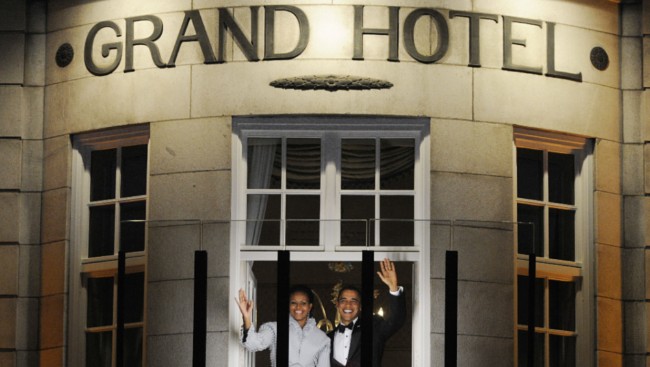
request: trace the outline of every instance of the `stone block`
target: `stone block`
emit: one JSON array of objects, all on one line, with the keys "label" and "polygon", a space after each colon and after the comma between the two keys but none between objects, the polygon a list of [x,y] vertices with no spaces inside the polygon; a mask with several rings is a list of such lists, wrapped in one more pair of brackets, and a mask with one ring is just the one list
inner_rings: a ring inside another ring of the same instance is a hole
[{"label": "stone block", "polygon": [[4,326],[0,330],[0,350],[5,349],[15,349],[16,345],[16,319],[17,315],[16,310],[17,303],[15,298],[0,298],[0,324]]},{"label": "stone block", "polygon": [[23,84],[24,80],[25,37],[24,33],[12,33],[0,33],[0,47],[3,51],[0,55],[0,84]]},{"label": "stone block", "polygon": [[19,203],[19,194],[15,192],[0,192],[0,223],[4,223],[0,228],[0,242],[18,242],[19,238],[19,217],[15,214],[18,213],[20,208]]},{"label": "stone block", "polygon": [[38,350],[39,334],[39,302],[37,298],[17,298],[17,305],[16,336],[16,350]]},{"label": "stone block", "polygon": [[151,167],[150,171],[152,175],[168,173],[230,169],[231,163],[231,127],[229,118],[214,118],[183,121],[160,122],[151,125]]},{"label": "stone block", "polygon": [[6,86],[0,85],[0,136],[7,137],[19,137],[22,135],[23,127],[22,114],[23,116],[23,89],[19,86]]},{"label": "stone block", "polygon": [[606,351],[598,350],[597,352],[598,366],[623,367],[623,355],[620,353],[615,353]]},{"label": "stone block", "polygon": [[66,135],[43,140],[44,151],[43,156],[43,186],[44,190],[52,190],[70,186],[71,164],[71,144],[70,137]]},{"label": "stone block", "polygon": [[622,302],[602,297],[597,297],[597,328],[598,332],[597,339],[597,346],[598,350],[606,351],[616,353],[623,353],[623,311]]},{"label": "stone block", "polygon": [[22,158],[22,144],[21,140],[15,139],[0,139],[0,166],[3,167],[3,173],[0,177],[0,189],[9,190],[14,190],[19,189],[21,184]]},{"label": "stone block", "polygon": [[65,260],[65,242],[61,241],[60,242],[46,243],[42,245],[41,252],[41,294],[44,296],[59,294],[64,293],[64,281],[66,261]]},{"label": "stone block", "polygon": [[606,297],[614,299],[621,299],[622,297],[623,286],[622,273],[622,256],[620,247],[601,244],[597,244],[597,266],[598,270],[597,275],[597,294],[602,297]]},{"label": "stone block", "polygon": [[214,220],[228,219],[230,215],[230,194],[231,184],[230,171],[208,171],[150,176],[150,201],[149,205],[150,215],[150,220],[186,220],[191,219]]},{"label": "stone block", "polygon": [[595,150],[595,182],[596,190],[600,190],[612,193],[621,193],[621,188],[622,154],[623,154],[621,144],[612,141],[604,140],[597,140]]},{"label": "stone block", "polygon": [[637,301],[645,300],[645,256],[646,250],[643,248],[637,248],[633,249],[622,249],[622,269],[625,269],[622,276],[623,280],[622,289],[622,297],[624,300]]},{"label": "stone block", "polygon": [[444,338],[444,334],[437,333],[433,333],[430,335],[431,347],[430,356],[431,360],[429,366],[432,367],[444,367],[444,353],[445,347]]},{"label": "stone block", "polygon": [[623,195],[643,195],[645,187],[644,178],[644,165],[643,161],[644,155],[644,144],[622,144],[623,155],[622,190]]},{"label": "stone block", "polygon": [[44,86],[45,82],[46,58],[45,60],[46,50],[46,36],[43,32],[37,34],[33,33],[31,34],[27,34],[25,40],[26,54],[29,55],[25,60],[25,86],[36,86],[40,87]]},{"label": "stone block", "polygon": [[624,342],[626,354],[646,354],[647,336],[647,332],[646,327],[647,323],[646,316],[646,305],[645,300],[638,302],[624,302],[623,306],[625,323],[624,328]]},{"label": "stone block", "polygon": [[63,347],[58,347],[56,348],[52,348],[40,351],[40,366],[45,367],[64,367],[63,358]]},{"label": "stone block", "polygon": [[464,227],[462,223],[454,227],[454,242],[452,249],[458,251],[459,264],[459,279],[481,282],[491,282],[512,285],[514,281],[513,276],[514,272],[513,251],[513,234],[512,227],[507,225],[502,228],[490,228],[488,223],[465,223]]},{"label": "stone block", "polygon": [[444,279],[434,279],[430,281],[431,289],[431,333],[437,333],[444,334],[445,328],[445,322],[444,318],[445,312],[445,284]]},{"label": "stone block", "polygon": [[40,352],[35,350],[25,351],[18,350],[16,353],[17,366],[23,367],[24,366],[28,367],[35,366],[39,366],[39,356]]},{"label": "stone block", "polygon": [[[620,92],[615,88],[589,83],[578,83],[565,80],[518,72],[507,72],[500,70],[482,68],[473,70],[474,78],[474,101],[474,113],[473,120],[480,121],[504,123],[534,128],[561,131],[568,133],[616,140],[620,139],[619,123],[621,106]],[[430,116],[436,116],[435,112]]]},{"label": "stone block", "polygon": [[43,137],[44,109],[44,88],[40,87],[23,87],[22,100],[20,105],[22,108],[21,114],[22,134],[26,139],[41,140]]},{"label": "stone block", "polygon": [[43,142],[40,140],[22,140],[22,161],[21,184],[21,189],[24,191],[41,191],[43,186]]},{"label": "stone block", "polygon": [[644,162],[643,168],[644,176],[644,190],[645,194],[646,194],[650,193],[650,177],[646,177],[650,174],[650,144],[646,143],[644,145],[643,163]]},{"label": "stone block", "polygon": [[641,98],[642,92],[634,90],[622,91],[623,105],[623,143],[642,143],[646,133],[641,117]]},{"label": "stone block", "polygon": [[63,320],[65,319],[64,308],[64,300],[65,296],[63,294],[41,297],[40,308],[40,329],[39,327],[40,349],[46,349],[60,347],[64,346],[64,329]]},{"label": "stone block", "polygon": [[515,365],[513,360],[514,350],[514,343],[512,338],[502,338],[467,335],[460,335],[458,339],[458,366],[477,367],[494,366],[507,367],[511,367]]},{"label": "stone block", "polygon": [[19,258],[18,296],[23,297],[35,297],[40,296],[40,246],[36,245],[20,245],[19,250]]},{"label": "stone block", "polygon": [[514,330],[514,322],[512,313],[514,298],[514,288],[513,284],[508,285],[489,283],[459,281],[458,288],[458,314],[464,316],[459,318],[458,323],[458,335],[487,336],[501,338],[511,338]]},{"label": "stone block", "polygon": [[[187,279],[193,278],[194,266],[194,251],[198,250],[200,246],[200,227],[198,224],[186,223],[171,224],[162,223],[160,224],[151,224],[149,228],[148,254],[147,261],[148,281],[153,282],[164,280]],[[211,257],[209,252],[208,259]]]},{"label": "stone block", "polygon": [[230,276],[230,234],[230,222],[226,221],[220,222],[205,223],[203,227],[203,247],[208,253],[208,277],[226,277]]},{"label": "stone block", "polygon": [[18,291],[18,278],[19,256],[18,245],[0,245],[0,269],[3,269],[0,273],[0,295],[17,295]]},{"label": "stone block", "polygon": [[66,239],[68,234],[67,225],[69,202],[68,198],[70,190],[67,188],[60,189],[44,192],[42,198],[42,209],[43,215],[42,219],[41,236],[42,243],[47,243]]},{"label": "stone block", "polygon": [[19,215],[19,242],[22,244],[36,244],[40,243],[41,213],[41,195],[39,192],[31,193],[22,192],[19,197],[19,206],[20,210]]},{"label": "stone block", "polygon": [[642,88],[643,82],[643,38],[636,36],[638,37],[622,37],[620,46],[621,58],[620,56],[622,70],[621,75],[621,89],[632,90],[637,90]]},{"label": "stone block", "polygon": [[208,278],[208,293],[207,302],[208,306],[207,311],[207,332],[228,332],[229,307],[233,301],[234,295],[231,295],[229,291],[229,278]]},{"label": "stone block", "polygon": [[0,2],[0,31],[24,31],[26,23],[26,2],[18,1],[5,0]]},{"label": "stone block", "polygon": [[600,243],[616,246],[621,246],[622,236],[622,199],[620,195],[597,191],[595,203],[596,213],[596,241]]},{"label": "stone block", "polygon": [[185,280],[163,281],[149,283],[147,287],[147,305],[148,311],[147,316],[149,336],[170,334],[191,333],[193,329],[193,282],[190,278]]},{"label": "stone block", "polygon": [[12,351],[0,351],[0,365],[7,367],[15,367],[16,365],[16,352]]},{"label": "stone block", "polygon": [[219,367],[228,367],[228,358],[226,357],[228,354],[228,339],[229,335],[228,332],[207,332],[207,346],[206,365],[210,366]]},{"label": "stone block", "polygon": [[[458,220],[497,221],[512,221],[512,189],[513,185],[512,178],[478,175],[450,173],[444,172],[431,172],[431,204],[432,218],[439,220],[449,219]],[[488,211],[478,209],[480,208],[492,208]]]},{"label": "stone block", "polygon": [[[192,333],[181,333],[169,335],[151,335],[151,332],[147,338],[147,360],[149,365],[159,367],[188,367],[192,366]],[[226,355],[221,355],[221,359],[227,360]]]},{"label": "stone block", "polygon": [[621,24],[621,36],[640,36],[642,33],[642,7],[640,3],[629,3],[627,4],[621,4],[621,16],[620,20]]},{"label": "stone block", "polygon": [[458,120],[431,120],[431,131],[434,132],[431,137],[431,170],[438,171],[478,174],[512,177],[512,130],[510,126]]}]

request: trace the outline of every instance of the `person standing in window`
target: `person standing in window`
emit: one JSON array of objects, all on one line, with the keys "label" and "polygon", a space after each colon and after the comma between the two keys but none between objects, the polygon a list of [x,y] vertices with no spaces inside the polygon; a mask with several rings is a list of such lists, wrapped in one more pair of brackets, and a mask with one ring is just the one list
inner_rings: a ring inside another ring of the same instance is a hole
[{"label": "person standing in window", "polygon": [[[344,286],[340,289],[337,299],[337,309],[340,315],[341,321],[337,328],[328,334],[332,342],[331,367],[361,367],[361,348],[362,320],[358,317],[361,310],[361,291],[353,286]],[[388,286],[390,294],[390,311],[386,319],[373,315],[373,336],[372,367],[380,367],[385,343],[393,335],[404,325],[406,309],[403,287],[398,286],[397,275],[394,263],[385,258],[380,264],[381,271],[377,273],[382,281]],[[365,366],[370,366],[366,362]]]},{"label": "person standing in window", "polygon": [[[312,290],[304,285],[295,286],[290,290],[289,319],[289,367],[330,367],[330,341],[326,334],[316,326],[315,320],[311,315],[314,295]],[[255,352],[271,348],[271,366],[276,367],[277,322],[268,322],[264,324],[256,331],[252,321],[253,301],[248,299],[244,291],[240,288],[239,297],[236,301],[242,314],[243,320],[242,344],[247,350]]]}]

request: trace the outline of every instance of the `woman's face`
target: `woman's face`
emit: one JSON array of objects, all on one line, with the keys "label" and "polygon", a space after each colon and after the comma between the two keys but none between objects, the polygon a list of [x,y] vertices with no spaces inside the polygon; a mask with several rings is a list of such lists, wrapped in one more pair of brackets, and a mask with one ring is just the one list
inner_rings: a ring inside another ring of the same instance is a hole
[{"label": "woman's face", "polygon": [[309,302],[309,298],[306,294],[299,292],[295,292],[290,297],[290,315],[297,321],[302,325],[307,321],[308,317],[313,305]]}]

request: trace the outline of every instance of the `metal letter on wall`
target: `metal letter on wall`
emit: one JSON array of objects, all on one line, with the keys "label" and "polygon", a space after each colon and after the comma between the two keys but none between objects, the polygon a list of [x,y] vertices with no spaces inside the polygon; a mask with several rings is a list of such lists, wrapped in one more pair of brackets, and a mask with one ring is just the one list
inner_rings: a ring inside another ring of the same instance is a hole
[{"label": "metal letter on wall", "polygon": [[[204,63],[207,64],[216,63],[217,61],[215,57],[207,35],[206,29],[200,14],[198,10],[194,10],[190,11],[186,11],[185,16],[168,63],[168,67],[174,67],[175,63],[180,47],[183,42],[193,42],[198,41],[200,45],[204,58]],[[189,25],[190,19],[195,29],[195,35],[185,35],[186,32]]]},{"label": "metal letter on wall", "polygon": [[92,27],[86,38],[84,49],[84,60],[87,70],[92,74],[98,76],[108,75],[114,71],[118,66],[122,58],[122,42],[117,42],[107,43],[102,45],[101,54],[103,58],[108,58],[110,55],[112,50],[116,51],[114,61],[107,66],[101,67],[94,63],[92,56],[94,41],[96,36],[99,31],[105,28],[111,28],[115,33],[116,37],[121,37],[121,31],[117,24],[111,21],[103,21]]},{"label": "metal letter on wall", "polygon": [[[302,10],[293,6],[265,6],[265,43],[264,60],[283,60],[295,58],[301,54],[306,48],[309,41],[310,31],[308,18]],[[276,11],[285,11],[290,13],[297,19],[299,28],[299,37],[298,42],[294,49],[288,52],[282,53],[275,53],[275,15]]]},{"label": "metal letter on wall", "polygon": [[[449,32],[447,22],[441,13],[434,9],[426,8],[420,8],[410,13],[407,17],[404,23],[404,40],[405,48],[409,55],[419,62],[426,63],[433,63],[441,59],[446,54],[449,44]],[[437,47],[434,53],[428,56],[420,53],[417,49],[415,43],[415,25],[418,19],[426,15],[430,16],[437,29],[438,38],[437,43]]]},{"label": "metal letter on wall", "polygon": [[504,23],[503,36],[503,70],[518,71],[542,75],[542,67],[535,67],[513,64],[512,55],[512,45],[518,45],[526,48],[526,39],[512,39],[512,23],[518,23],[536,26],[541,29],[542,25],[541,21],[513,17],[503,16]]},{"label": "metal letter on wall", "polygon": [[364,10],[364,5],[354,5],[354,53],[353,60],[364,60],[363,53],[363,35],[385,35],[389,37],[389,52],[388,61],[399,61],[398,53],[399,31],[399,7],[389,7],[389,28],[385,29],[377,28],[363,28]]},{"label": "metal letter on wall", "polygon": [[225,43],[226,30],[230,31],[234,40],[244,54],[248,61],[259,61],[257,48],[258,40],[258,14],[259,6],[250,6],[251,18],[251,39],[249,43],[241,28],[237,23],[231,13],[225,8],[219,8],[219,23],[218,48],[217,62],[221,63],[224,62]]},{"label": "metal letter on wall", "polygon": [[[125,55],[125,72],[130,72],[134,71],[133,64],[133,47],[139,45],[148,47],[154,63],[157,67],[162,68],[166,66],[161,58],[159,49],[154,42],[159,39],[163,31],[163,23],[160,18],[152,15],[143,16],[128,18],[126,20],[126,32]],[[149,21],[153,26],[153,32],[148,38],[134,39],[134,24],[141,21]]]},{"label": "metal letter on wall", "polygon": [[451,19],[455,17],[467,17],[469,20],[469,61],[468,66],[473,67],[481,67],[480,58],[480,19],[491,20],[498,23],[498,16],[493,14],[479,13],[468,12],[451,10],[449,13],[449,18]]},{"label": "metal letter on wall", "polygon": [[582,81],[582,77],[581,73],[570,73],[556,70],[555,65],[555,23],[550,22],[546,22],[547,32],[547,71],[546,76],[572,80],[580,82]]}]

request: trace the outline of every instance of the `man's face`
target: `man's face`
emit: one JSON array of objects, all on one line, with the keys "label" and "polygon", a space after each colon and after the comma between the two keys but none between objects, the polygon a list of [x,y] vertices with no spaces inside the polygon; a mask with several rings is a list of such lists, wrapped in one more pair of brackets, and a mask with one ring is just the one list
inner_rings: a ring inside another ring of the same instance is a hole
[{"label": "man's face", "polygon": [[360,303],[361,301],[358,292],[351,290],[344,290],[340,295],[337,304],[337,308],[341,318],[341,322],[346,325],[353,321],[358,315],[361,308]]}]

